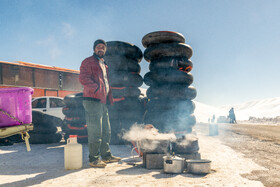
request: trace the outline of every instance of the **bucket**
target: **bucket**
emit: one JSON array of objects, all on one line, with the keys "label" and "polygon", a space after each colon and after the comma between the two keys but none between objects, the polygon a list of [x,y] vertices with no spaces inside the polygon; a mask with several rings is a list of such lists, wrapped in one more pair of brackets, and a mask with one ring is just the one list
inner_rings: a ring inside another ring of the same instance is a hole
[{"label": "bucket", "polygon": [[[33,91],[33,89],[28,87],[23,87],[19,88],[1,88],[0,91],[0,108],[8,113],[22,121],[24,124],[28,124],[32,122],[32,109],[31,102]],[[4,127],[22,125],[17,121],[0,112],[0,127]]]},{"label": "bucket", "polygon": [[209,124],[209,136],[215,136],[219,135],[218,125],[216,124]]},{"label": "bucket", "polygon": [[67,140],[67,144],[64,148],[64,165],[66,170],[78,169],[82,168],[82,161],[83,163],[82,154],[82,145],[77,143],[77,135],[70,135],[68,139]]}]

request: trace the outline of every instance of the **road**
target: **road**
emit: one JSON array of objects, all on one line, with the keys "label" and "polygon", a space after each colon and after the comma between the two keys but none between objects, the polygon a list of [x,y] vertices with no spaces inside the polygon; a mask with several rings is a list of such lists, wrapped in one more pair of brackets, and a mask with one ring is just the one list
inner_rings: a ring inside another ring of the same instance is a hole
[{"label": "road", "polygon": [[[268,169],[267,171],[261,171],[255,170],[251,173],[242,176],[252,180],[257,180],[262,182],[266,186],[280,187],[280,126],[267,125],[263,125],[237,124],[232,125],[228,124],[219,124],[219,135],[215,137],[220,139],[224,144],[234,149],[235,151],[243,153],[246,157],[252,159],[256,163]],[[208,133],[208,124],[201,124],[196,124],[196,130],[201,132]]]}]

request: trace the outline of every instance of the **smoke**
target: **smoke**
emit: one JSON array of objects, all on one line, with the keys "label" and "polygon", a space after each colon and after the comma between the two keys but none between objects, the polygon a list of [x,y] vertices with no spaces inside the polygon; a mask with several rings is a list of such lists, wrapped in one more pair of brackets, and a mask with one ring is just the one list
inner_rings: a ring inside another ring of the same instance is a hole
[{"label": "smoke", "polygon": [[140,124],[134,124],[130,129],[130,130],[125,133],[124,132],[123,138],[124,140],[131,141],[141,141],[145,140],[160,141],[165,141],[163,140],[170,141],[175,141],[176,139],[176,137],[174,133],[159,133],[157,129],[155,128],[146,129],[144,125]]},{"label": "smoke", "polygon": [[138,148],[140,147],[142,150],[149,151],[153,151],[166,152],[170,143],[170,141],[175,141],[176,137],[174,133],[159,133],[157,129],[155,128],[144,128],[148,126],[138,124],[134,124],[130,129],[130,130],[125,133],[124,132],[123,139],[124,139],[128,141],[135,141]]},{"label": "smoke", "polygon": [[197,136],[193,134],[186,134],[182,140],[183,141],[179,141],[176,143],[180,146],[187,147],[189,146],[194,142],[198,140]]}]

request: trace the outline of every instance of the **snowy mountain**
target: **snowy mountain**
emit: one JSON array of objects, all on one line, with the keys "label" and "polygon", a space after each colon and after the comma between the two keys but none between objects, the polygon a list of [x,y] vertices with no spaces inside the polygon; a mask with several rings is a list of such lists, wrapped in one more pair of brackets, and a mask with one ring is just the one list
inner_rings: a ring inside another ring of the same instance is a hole
[{"label": "snowy mountain", "polygon": [[271,98],[259,100],[255,100],[247,102],[241,104],[229,105],[231,106],[214,107],[200,103],[195,101],[196,105],[195,116],[196,114],[197,120],[198,121],[203,122],[207,122],[208,118],[212,116],[214,113],[216,117],[221,116],[227,116],[229,111],[231,107],[233,107],[236,115],[237,120],[249,120],[250,117],[263,118],[263,117],[268,118],[274,118],[278,116],[280,116],[280,97],[275,97],[277,98]]}]

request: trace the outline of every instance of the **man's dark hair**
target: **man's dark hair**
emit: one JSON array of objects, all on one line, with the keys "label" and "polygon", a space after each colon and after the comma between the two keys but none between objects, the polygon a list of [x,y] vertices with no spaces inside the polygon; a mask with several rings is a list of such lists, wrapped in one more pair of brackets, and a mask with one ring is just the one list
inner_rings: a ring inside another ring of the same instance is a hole
[{"label": "man's dark hair", "polygon": [[101,43],[105,45],[107,48],[107,45],[105,41],[101,39],[99,39],[95,41],[93,47],[93,51],[97,45]]}]

